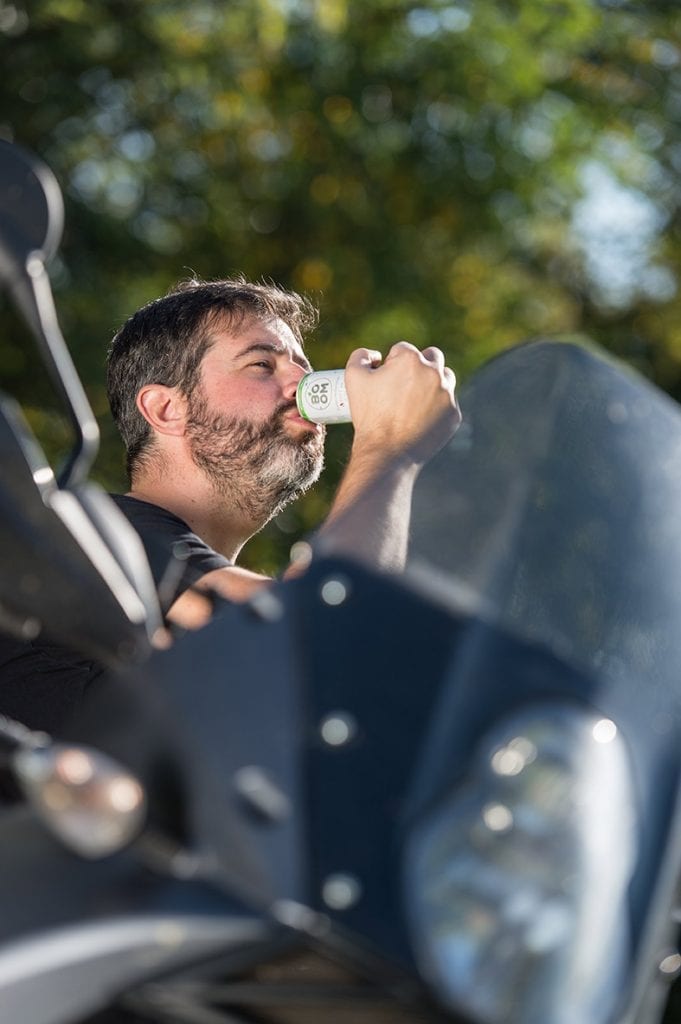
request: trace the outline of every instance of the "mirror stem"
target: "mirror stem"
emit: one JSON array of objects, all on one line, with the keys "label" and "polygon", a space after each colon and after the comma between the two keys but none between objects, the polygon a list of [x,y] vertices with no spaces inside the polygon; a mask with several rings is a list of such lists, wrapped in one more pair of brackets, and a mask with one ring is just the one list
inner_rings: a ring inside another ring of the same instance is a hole
[{"label": "mirror stem", "polygon": [[49,279],[40,252],[34,252],[27,258],[25,275],[15,277],[11,285],[13,295],[46,358],[51,377],[59,395],[65,403],[77,439],[58,477],[59,487],[73,486],[84,482],[98,451],[99,443],[99,428],[77,373],[60,329]]}]

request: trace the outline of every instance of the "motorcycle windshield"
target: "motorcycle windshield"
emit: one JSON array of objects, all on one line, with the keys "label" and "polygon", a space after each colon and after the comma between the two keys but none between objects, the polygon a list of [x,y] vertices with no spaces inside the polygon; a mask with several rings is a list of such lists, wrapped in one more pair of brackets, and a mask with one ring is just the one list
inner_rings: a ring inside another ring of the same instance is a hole
[{"label": "motorcycle windshield", "polygon": [[553,341],[523,345],[489,362],[460,395],[464,421],[453,441],[421,472],[414,499],[409,567],[415,572],[440,581],[455,602],[471,608],[520,638],[539,643],[580,667],[645,698],[647,708],[657,693],[662,708],[678,686],[678,666],[681,662],[681,412],[677,405],[642,379],[587,348]]},{"label": "motorcycle windshield", "polygon": [[[414,499],[410,569],[473,626],[482,619],[510,640],[503,654],[492,644],[472,643],[455,661],[446,703],[437,712],[425,763],[442,765],[436,809],[417,834],[411,892],[436,891],[433,905],[414,896],[415,917],[430,951],[429,967],[442,976],[453,1001],[487,1023],[520,1018],[525,1021],[610,1020],[617,1002],[642,999],[650,961],[671,937],[667,923],[678,865],[676,814],[681,746],[681,528],[681,410],[636,375],[587,348],[559,343],[534,343],[514,349],[484,366],[460,396],[464,422],[453,442],[423,471]],[[581,923],[536,972],[519,953],[513,965],[500,954],[504,934],[521,935],[504,911],[518,892],[532,891],[543,871],[551,881],[535,902],[546,910],[556,892],[563,898],[573,868],[580,881],[573,894],[570,920]],[[546,779],[539,785],[539,754],[531,769],[498,761],[540,734],[547,746]],[[590,761],[569,721],[590,722],[585,728],[596,749],[609,751],[607,771]],[[556,751],[561,748],[567,799],[561,803],[555,785]],[[519,649],[536,652],[542,664],[533,680]],[[550,702],[553,687],[562,688],[559,712]],[[503,815],[479,832],[488,813]],[[565,683],[568,665],[582,681]],[[465,763],[469,735],[477,752]],[[620,764],[616,744],[608,745],[617,733],[622,740]],[[537,836],[554,837],[543,847]],[[592,971],[582,969],[585,954]]]}]

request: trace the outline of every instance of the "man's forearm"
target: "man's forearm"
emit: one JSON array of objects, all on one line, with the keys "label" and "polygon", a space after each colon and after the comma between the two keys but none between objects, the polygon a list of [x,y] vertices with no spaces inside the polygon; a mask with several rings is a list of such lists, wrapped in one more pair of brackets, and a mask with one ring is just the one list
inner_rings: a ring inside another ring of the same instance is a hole
[{"label": "man's forearm", "polygon": [[348,555],[381,570],[396,572],[402,571],[406,563],[413,488],[420,467],[406,456],[399,456],[389,460],[365,451],[353,451],[328,517],[315,536],[315,546],[320,553],[335,553]]}]

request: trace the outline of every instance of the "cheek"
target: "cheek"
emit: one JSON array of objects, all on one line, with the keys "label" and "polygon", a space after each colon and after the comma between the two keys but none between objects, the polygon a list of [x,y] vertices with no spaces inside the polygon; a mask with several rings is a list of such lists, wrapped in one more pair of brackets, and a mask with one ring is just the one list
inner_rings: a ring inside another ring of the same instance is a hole
[{"label": "cheek", "polygon": [[241,418],[258,420],[267,418],[276,406],[279,398],[278,392],[275,386],[265,381],[242,380],[238,385],[226,382],[220,387],[212,387],[207,397],[211,407],[226,415]]}]

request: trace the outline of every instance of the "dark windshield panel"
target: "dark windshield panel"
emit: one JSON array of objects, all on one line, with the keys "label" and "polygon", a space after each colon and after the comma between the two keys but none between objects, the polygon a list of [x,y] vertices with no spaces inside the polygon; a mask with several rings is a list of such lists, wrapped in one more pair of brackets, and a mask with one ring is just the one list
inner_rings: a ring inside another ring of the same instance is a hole
[{"label": "dark windshield panel", "polygon": [[587,348],[559,343],[532,343],[496,358],[477,374],[461,396],[464,424],[450,445],[421,475],[415,499],[410,563],[444,575],[456,593],[466,594],[506,629],[551,647],[577,664],[614,678],[638,676],[650,697],[651,688],[676,685],[677,667],[681,662],[681,412],[675,403],[638,377]]}]

